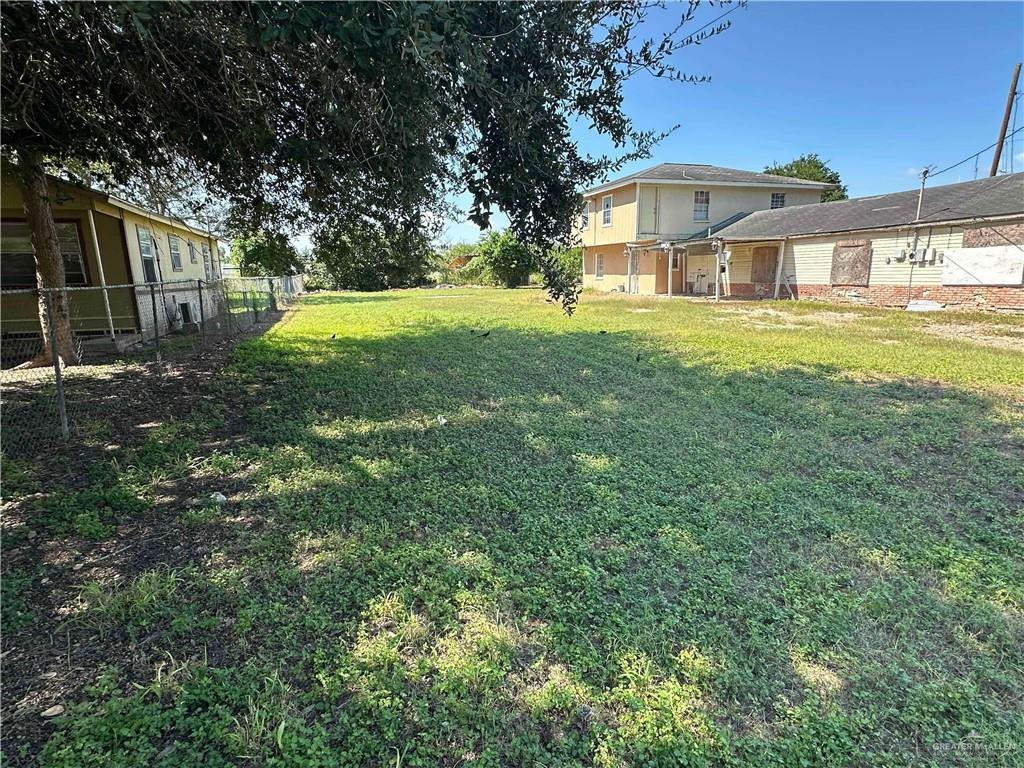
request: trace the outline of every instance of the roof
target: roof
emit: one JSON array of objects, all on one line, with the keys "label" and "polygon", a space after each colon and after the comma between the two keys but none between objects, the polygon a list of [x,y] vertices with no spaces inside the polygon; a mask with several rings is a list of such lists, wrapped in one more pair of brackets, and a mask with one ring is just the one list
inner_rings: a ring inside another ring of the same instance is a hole
[{"label": "roof", "polygon": [[925,189],[921,207],[921,217],[917,218],[919,190],[914,190],[826,203],[810,204],[755,212],[717,232],[719,238],[734,240],[778,239],[783,237],[882,229],[919,224],[934,224],[994,217],[1024,215],[1024,172],[935,187]]},{"label": "roof", "polygon": [[586,195],[632,182],[703,182],[719,184],[752,185],[798,187],[826,190],[836,185],[790,177],[729,168],[705,164],[662,163],[652,167],[597,186],[587,190]]}]

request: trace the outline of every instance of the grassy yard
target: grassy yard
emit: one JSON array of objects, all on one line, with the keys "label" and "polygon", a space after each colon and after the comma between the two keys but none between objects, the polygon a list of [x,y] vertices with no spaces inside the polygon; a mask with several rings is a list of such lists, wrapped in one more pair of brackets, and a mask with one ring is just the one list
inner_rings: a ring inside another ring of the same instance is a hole
[{"label": "grassy yard", "polygon": [[[88,486],[43,495],[12,541],[77,541],[126,536],[125,520],[156,520],[174,535],[122,567],[81,555],[21,568],[4,579],[4,620],[10,644],[39,624],[53,628],[45,662],[72,683],[60,717],[21,716],[41,733],[4,745],[6,761],[47,766],[663,766],[1024,765],[1024,321],[1019,318],[905,314],[800,303],[703,304],[585,296],[577,316],[566,318],[537,291],[458,290],[312,296],[270,333],[241,345],[200,406],[111,449]],[[26,498],[45,484],[29,465],[8,463],[4,495]],[[68,583],[67,600],[48,610],[32,603],[42,578]],[[224,489],[227,505],[196,501],[197,490]]]}]

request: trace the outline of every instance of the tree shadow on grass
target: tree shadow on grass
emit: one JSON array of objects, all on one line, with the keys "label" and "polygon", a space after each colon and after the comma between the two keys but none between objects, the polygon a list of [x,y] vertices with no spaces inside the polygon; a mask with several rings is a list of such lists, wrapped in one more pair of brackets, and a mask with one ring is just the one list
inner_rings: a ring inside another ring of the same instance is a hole
[{"label": "tree shadow on grass", "polygon": [[[145,632],[151,656],[167,648],[208,662],[182,685],[221,701],[225,734],[192,728],[182,715],[118,755],[151,758],[177,737],[191,758],[246,753],[326,764],[601,763],[739,758],[841,764],[866,749],[879,762],[976,732],[989,741],[1008,730],[1024,684],[1004,663],[1020,655],[1019,446],[992,402],[977,393],[907,382],[856,382],[827,367],[735,371],[724,364],[686,364],[631,334],[537,333],[497,328],[485,339],[467,327],[416,328],[384,338],[323,338],[285,333],[252,341],[237,352],[234,386],[251,394],[232,504],[191,524],[207,547]],[[83,740],[103,733],[110,716],[100,712],[65,728],[50,754],[82,757]],[[288,737],[258,738],[240,753],[232,739],[261,700]],[[180,516],[190,477],[166,482],[162,512]],[[277,674],[283,693],[267,694],[264,679],[240,671],[252,666]]]}]

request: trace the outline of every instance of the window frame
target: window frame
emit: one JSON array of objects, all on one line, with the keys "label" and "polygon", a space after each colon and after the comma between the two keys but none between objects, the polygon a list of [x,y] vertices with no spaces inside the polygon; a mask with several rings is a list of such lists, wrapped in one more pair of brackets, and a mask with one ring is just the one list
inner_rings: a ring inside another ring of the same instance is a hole
[{"label": "window frame", "polygon": [[673,271],[678,271],[680,262],[678,252],[673,249],[670,255],[670,262],[671,264],[670,269]]},{"label": "window frame", "polygon": [[[770,210],[780,209],[786,207],[786,192],[772,192],[770,198]],[[776,205],[776,199],[780,200],[780,204]]]},{"label": "window frame", "polygon": [[[183,263],[181,257],[180,242],[181,238],[173,233],[168,234],[169,257],[173,272],[183,272]],[[177,259],[174,258],[177,254]]]},{"label": "window frame", "polygon": [[192,264],[198,264],[198,262],[195,243],[190,239],[187,242],[189,252],[190,262]]},{"label": "window frame", "polygon": [[580,230],[590,230],[590,210],[589,201],[584,201],[581,217]]},{"label": "window frame", "polygon": [[[147,284],[160,282],[160,273],[158,259],[159,257],[156,239],[152,230],[147,226],[136,225],[137,240],[139,245],[139,252],[143,270],[142,277]],[[147,258],[143,250],[141,234],[145,232],[149,240],[151,255]],[[147,260],[152,268],[152,280],[150,280],[146,268]]]},{"label": "window frame", "polygon": [[[601,219],[602,227],[611,227],[613,223],[613,194],[603,195],[601,199]],[[608,206],[605,205],[605,201],[608,201]]]},{"label": "window frame", "polygon": [[[72,282],[66,281],[66,285],[76,287],[83,287],[92,285],[87,256],[85,250],[85,240],[81,220],[73,218],[62,217],[54,219],[55,225],[68,224],[74,225],[76,235],[78,243],[78,263],[82,277],[82,282]],[[31,284],[13,283],[4,283],[3,290],[34,289],[38,288],[38,277],[35,271],[35,253],[33,245],[31,252],[13,251],[6,252],[12,255],[21,256],[27,255],[31,257],[33,272],[33,280]],[[0,224],[24,224],[29,230],[29,241],[31,245],[31,230],[25,217],[13,217],[0,220]],[[75,254],[65,254],[62,250],[61,255],[67,276],[67,257]]]},{"label": "window frame", "polygon": [[605,273],[604,254],[600,252],[595,254],[595,280],[603,280]]},{"label": "window frame", "polygon": [[[710,222],[710,201],[711,199],[710,190],[694,190],[693,203],[693,222]],[[702,202],[699,196],[704,196]],[[698,214],[702,211],[702,215]]]}]

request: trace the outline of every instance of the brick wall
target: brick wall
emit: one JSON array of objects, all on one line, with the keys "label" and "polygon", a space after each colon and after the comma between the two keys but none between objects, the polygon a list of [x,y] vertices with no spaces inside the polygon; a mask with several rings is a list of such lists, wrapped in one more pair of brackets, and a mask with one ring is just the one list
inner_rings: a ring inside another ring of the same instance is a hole
[{"label": "brick wall", "polygon": [[[913,286],[908,290],[907,286],[883,285],[864,287],[804,284],[793,286],[797,299],[813,299],[891,307],[906,307],[908,300],[931,300],[943,304],[948,308],[966,310],[995,310],[1024,312],[1024,287],[956,286]],[[729,295],[746,298],[771,298],[774,285],[760,283],[731,283]],[[789,298],[784,283],[780,288],[780,298]]]}]

